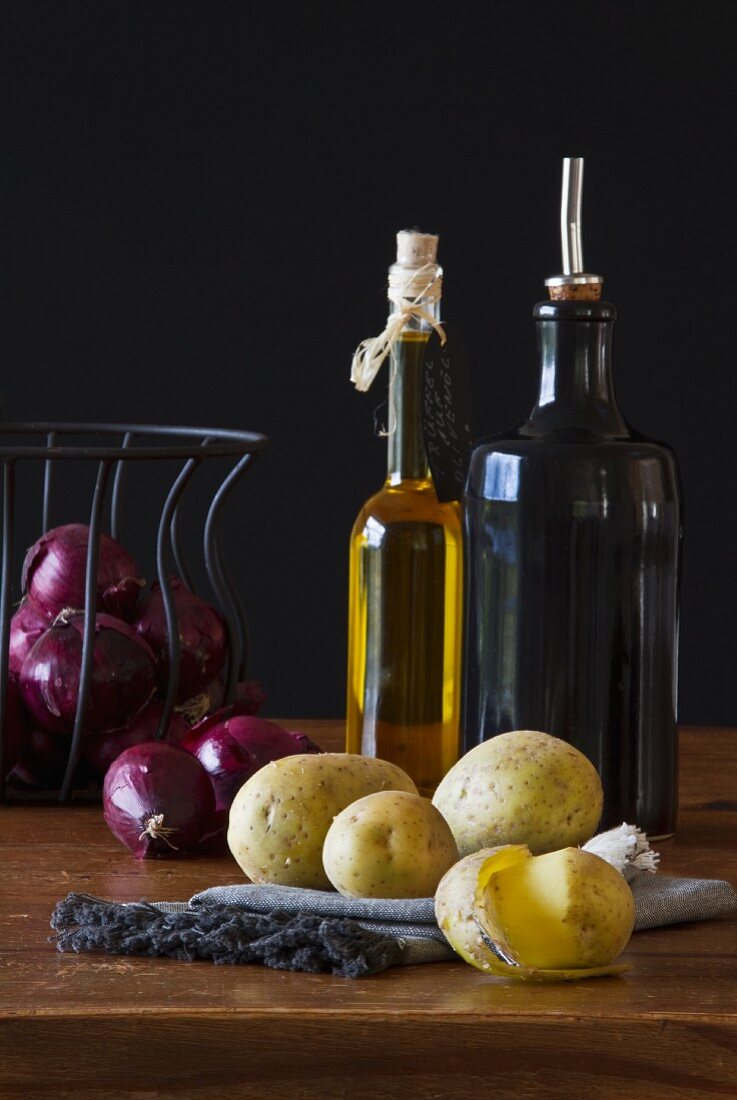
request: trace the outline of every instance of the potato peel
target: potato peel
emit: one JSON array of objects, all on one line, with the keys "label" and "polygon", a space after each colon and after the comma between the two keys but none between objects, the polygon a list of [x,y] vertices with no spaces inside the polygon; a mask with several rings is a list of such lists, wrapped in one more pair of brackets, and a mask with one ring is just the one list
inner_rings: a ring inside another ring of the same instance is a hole
[{"label": "potato peel", "polygon": [[515,962],[504,960],[499,952],[499,948],[489,936],[477,917],[476,922],[484,945],[489,949],[487,964],[483,967],[484,971],[498,976],[525,982],[555,982],[618,975],[630,969],[627,964],[611,964],[595,968],[549,969],[527,967]]}]

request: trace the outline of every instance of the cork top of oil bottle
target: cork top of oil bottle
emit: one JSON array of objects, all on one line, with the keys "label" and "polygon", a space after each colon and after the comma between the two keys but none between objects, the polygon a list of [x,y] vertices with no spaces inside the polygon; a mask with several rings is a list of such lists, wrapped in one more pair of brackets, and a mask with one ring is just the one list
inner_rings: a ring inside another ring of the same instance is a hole
[{"label": "cork top of oil bottle", "polygon": [[429,264],[435,264],[437,260],[438,236],[422,232],[417,228],[399,231],[396,236],[397,248],[397,265],[414,268]]}]

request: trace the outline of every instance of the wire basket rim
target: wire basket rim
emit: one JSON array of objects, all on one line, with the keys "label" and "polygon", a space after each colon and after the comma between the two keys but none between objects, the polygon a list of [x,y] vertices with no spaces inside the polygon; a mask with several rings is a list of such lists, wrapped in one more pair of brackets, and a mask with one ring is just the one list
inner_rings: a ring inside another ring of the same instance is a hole
[{"label": "wire basket rim", "polygon": [[[36,458],[47,459],[118,459],[138,461],[157,459],[177,459],[215,457],[230,457],[259,452],[268,446],[269,438],[262,433],[238,429],[130,423],[82,422],[32,422],[0,422],[0,460]],[[126,445],[85,445],[54,441],[42,443],[9,445],[2,440],[4,436],[41,434],[46,435],[118,435],[122,433],[129,437],[156,436],[178,440],[189,439],[189,443]]]}]

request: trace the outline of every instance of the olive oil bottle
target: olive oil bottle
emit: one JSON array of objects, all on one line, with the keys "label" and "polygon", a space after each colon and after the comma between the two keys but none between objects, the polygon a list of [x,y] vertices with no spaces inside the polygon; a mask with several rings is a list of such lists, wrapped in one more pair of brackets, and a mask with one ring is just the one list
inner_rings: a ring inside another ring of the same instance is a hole
[{"label": "olive oil bottle", "polygon": [[408,772],[423,794],[430,794],[459,755],[459,727],[462,583],[462,527],[458,502],[439,503],[428,464],[422,433],[422,398],[424,353],[431,330],[439,325],[442,270],[436,263],[437,237],[408,230],[397,235],[397,263],[389,269],[389,298],[393,308],[383,338],[389,348],[388,465],[384,486],[366,502],[358,515],[351,535],[347,712],[347,751],[391,760]]}]

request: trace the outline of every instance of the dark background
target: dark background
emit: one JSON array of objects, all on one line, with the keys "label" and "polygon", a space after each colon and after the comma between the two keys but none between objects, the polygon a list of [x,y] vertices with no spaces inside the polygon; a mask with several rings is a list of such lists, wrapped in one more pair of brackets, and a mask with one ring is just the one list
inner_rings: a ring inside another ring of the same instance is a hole
[{"label": "dark background", "polygon": [[[271,714],[343,714],[348,536],[355,512],[383,478],[385,443],[372,437],[372,414],[384,385],[359,396],[347,380],[352,349],[385,322],[385,270],[393,259],[395,230],[414,225],[441,235],[440,258],[446,270],[444,315],[463,330],[471,359],[477,432],[499,431],[525,414],[534,397],[537,368],[531,306],[544,295],[543,279],[559,270],[558,210],[561,155],[585,155],[584,250],[588,268],[605,275],[605,295],[620,308],[614,360],[620,405],[639,430],[670,443],[680,458],[686,499],[686,543],[682,611],[681,716],[687,722],[737,724],[735,649],[737,453],[734,446],[737,74],[733,2],[450,2],[435,4],[157,2],[144,3],[23,3],[2,6],[2,301],[0,391],[12,418],[140,420],[252,428],[269,434],[272,445],[236,494],[228,525],[229,556],[249,613],[254,646],[253,669],[268,689]],[[149,477],[133,479],[127,538],[150,571],[151,529],[159,499]],[[75,467],[57,497],[55,522],[86,519],[89,477]],[[35,537],[37,486],[21,484],[23,541]]]}]

